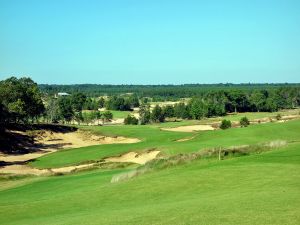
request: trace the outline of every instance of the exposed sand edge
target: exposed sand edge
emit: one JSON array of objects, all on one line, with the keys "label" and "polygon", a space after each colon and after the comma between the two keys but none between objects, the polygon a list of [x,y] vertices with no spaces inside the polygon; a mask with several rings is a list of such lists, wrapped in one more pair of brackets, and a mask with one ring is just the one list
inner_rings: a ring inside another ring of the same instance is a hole
[{"label": "exposed sand edge", "polygon": [[184,138],[176,140],[176,142],[183,142],[191,140],[195,138],[195,136],[191,136],[193,137]]},{"label": "exposed sand edge", "polygon": [[105,162],[130,162],[140,164],[142,165],[156,158],[160,151],[154,150],[155,151],[143,152],[142,153],[130,152],[126,153],[120,156],[114,157],[110,157],[105,159]]},{"label": "exposed sand edge", "polygon": [[[0,168],[0,174],[6,174],[29,175],[38,175],[36,176],[45,175],[51,175],[59,173],[70,173],[76,171],[74,170],[86,169],[94,167],[98,163],[87,163],[89,164],[85,164],[74,166],[70,166],[58,168],[46,169],[41,169],[33,168],[25,164],[26,165],[10,165]],[[154,159],[161,152],[159,151],[150,151],[148,152],[137,153],[135,152],[129,152],[117,157],[110,157],[105,159],[103,163],[120,162],[128,162],[140,164],[142,165]]]},{"label": "exposed sand edge", "polygon": [[58,168],[48,169],[41,169],[33,168],[27,165],[11,165],[0,168],[0,173],[7,174],[27,175],[52,175],[58,173],[70,173],[78,169],[85,169],[94,166],[94,163],[89,163],[91,164],[86,164],[75,166],[70,166]]},{"label": "exposed sand edge", "polygon": [[116,137],[100,136],[92,134],[88,132],[79,131],[73,132],[63,133],[55,132],[43,131],[35,137],[35,143],[41,146],[35,152],[26,154],[18,155],[8,155],[4,154],[0,155],[0,161],[12,163],[15,162],[17,163],[24,162],[35,159],[44,155],[52,153],[57,151],[61,149],[66,149],[84,147],[95,145],[108,144],[123,144],[136,143],[141,141],[136,138],[128,138],[120,136]]},{"label": "exposed sand edge", "polygon": [[189,132],[202,131],[215,130],[215,128],[211,125],[192,125],[188,126],[181,126],[173,128],[161,128],[161,130],[171,131],[180,132]]}]

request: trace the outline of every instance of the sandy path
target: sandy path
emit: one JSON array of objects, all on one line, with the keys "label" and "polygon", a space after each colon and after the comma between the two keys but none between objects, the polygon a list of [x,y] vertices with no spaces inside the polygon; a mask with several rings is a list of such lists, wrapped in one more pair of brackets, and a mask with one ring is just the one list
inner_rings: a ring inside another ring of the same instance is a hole
[{"label": "sandy path", "polygon": [[192,125],[188,126],[181,126],[173,128],[161,128],[161,130],[171,131],[182,132],[189,132],[200,131],[215,130],[215,128],[211,125]]}]

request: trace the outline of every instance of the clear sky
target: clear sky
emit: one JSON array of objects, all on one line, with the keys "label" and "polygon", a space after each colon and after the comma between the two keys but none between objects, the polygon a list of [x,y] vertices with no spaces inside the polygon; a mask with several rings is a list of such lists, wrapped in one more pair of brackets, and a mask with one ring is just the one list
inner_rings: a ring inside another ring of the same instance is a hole
[{"label": "clear sky", "polygon": [[29,76],[39,83],[63,84],[82,83],[125,84],[163,84],[241,82],[300,82],[300,0],[293,0],[183,0],[179,1],[173,0],[80,0],[0,0],[0,80],[12,76]]}]

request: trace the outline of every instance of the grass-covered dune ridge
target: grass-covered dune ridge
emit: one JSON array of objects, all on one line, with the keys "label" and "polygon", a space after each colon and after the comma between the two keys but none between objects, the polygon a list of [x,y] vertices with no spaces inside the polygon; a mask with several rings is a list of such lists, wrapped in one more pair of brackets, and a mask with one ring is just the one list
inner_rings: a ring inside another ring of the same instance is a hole
[{"label": "grass-covered dune ridge", "polygon": [[[114,135],[139,138],[142,142],[131,144],[121,144],[93,146],[69,150],[65,150],[42,157],[31,163],[32,166],[40,168],[48,168],[79,164],[88,161],[99,160],[105,157],[116,155],[131,151],[143,151],[154,148],[161,151],[162,154],[174,154],[192,152],[207,148],[218,147],[226,147],[246,144],[251,145],[264,142],[283,139],[287,141],[300,141],[299,133],[300,119],[283,123],[272,123],[252,125],[246,128],[236,128],[227,130],[205,131],[207,132],[187,133],[164,131],[160,130],[159,126],[148,125],[146,126],[115,126],[93,127],[84,128],[99,134],[112,136]],[[176,140],[189,137],[193,137],[193,139],[182,142],[177,142]]]}]

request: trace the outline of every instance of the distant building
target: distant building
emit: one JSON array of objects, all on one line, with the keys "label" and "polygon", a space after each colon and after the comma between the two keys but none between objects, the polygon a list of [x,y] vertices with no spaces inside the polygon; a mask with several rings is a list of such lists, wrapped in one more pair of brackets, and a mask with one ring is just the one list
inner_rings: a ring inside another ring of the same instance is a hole
[{"label": "distant building", "polygon": [[60,92],[56,94],[55,93],[55,98],[67,96],[71,95],[65,92]]}]

